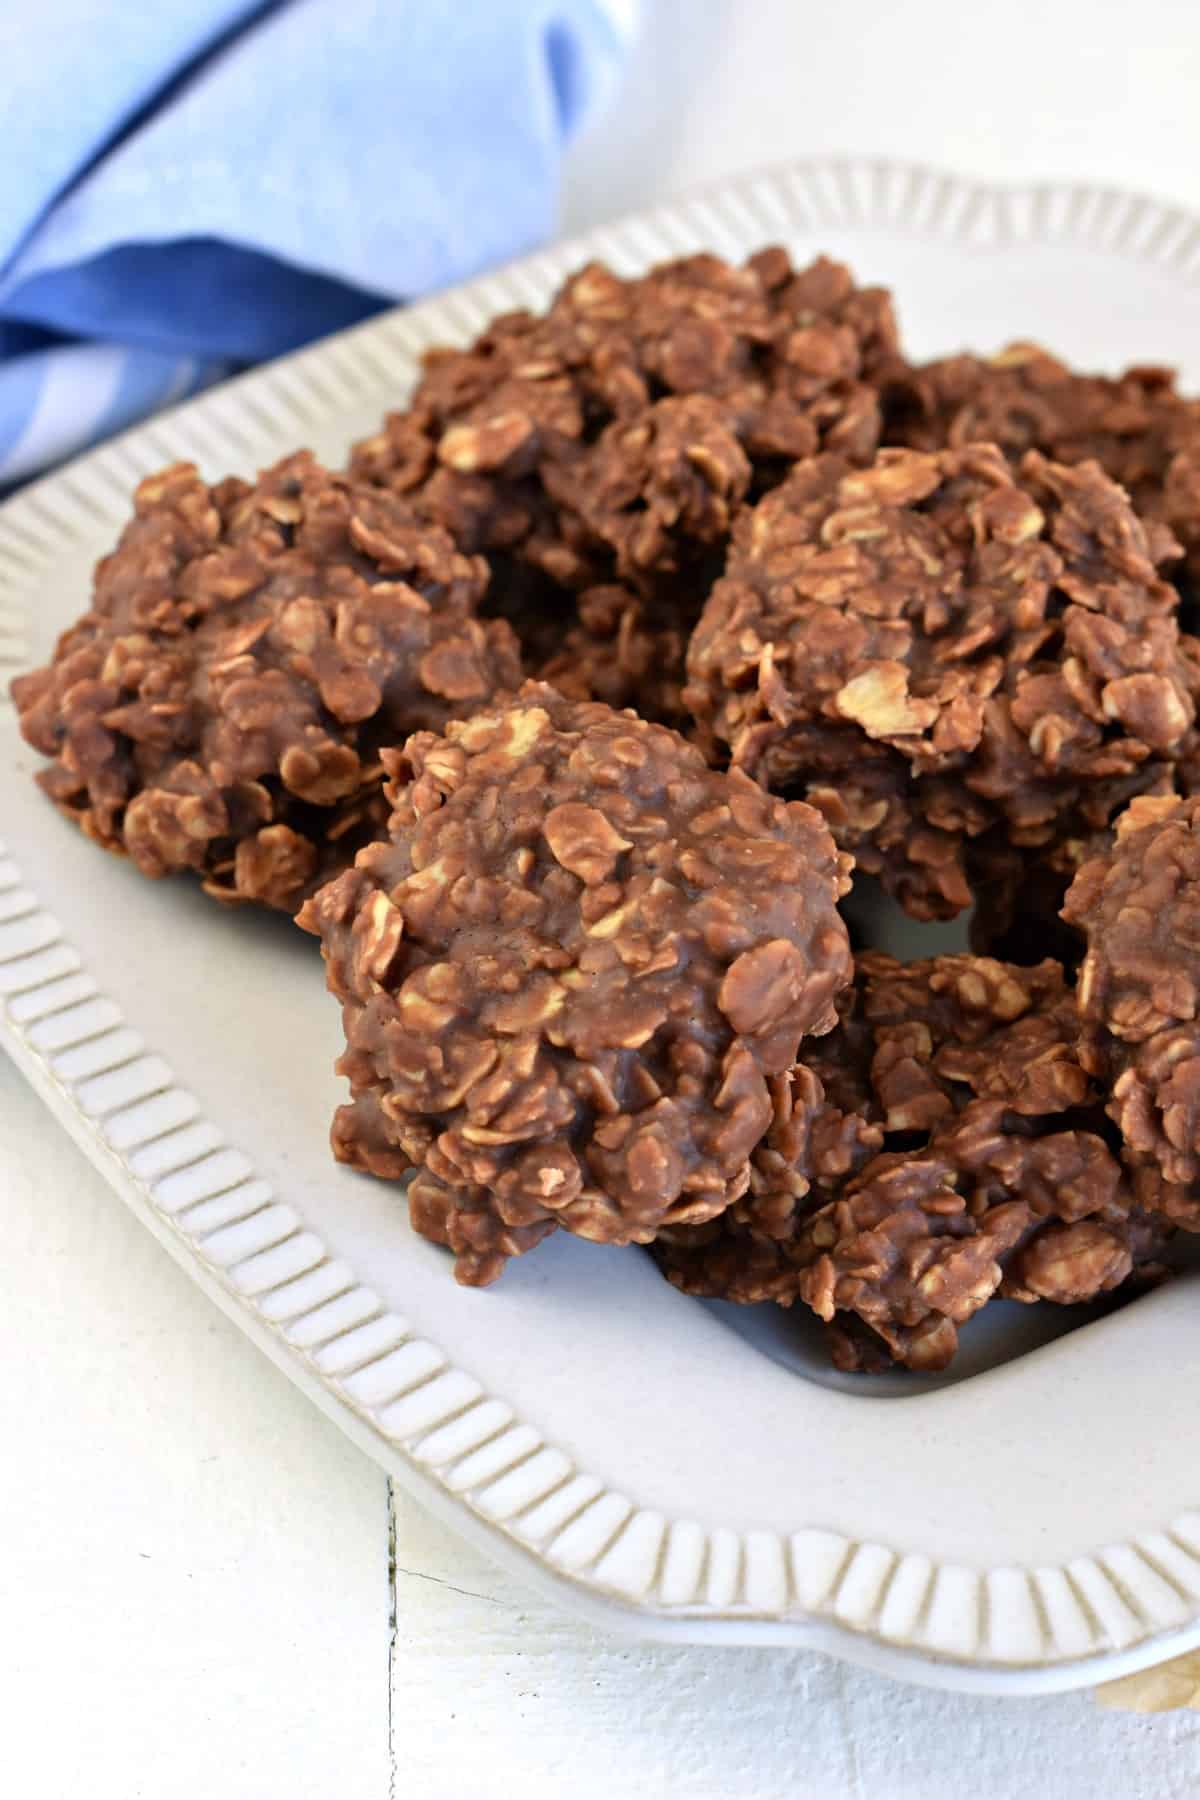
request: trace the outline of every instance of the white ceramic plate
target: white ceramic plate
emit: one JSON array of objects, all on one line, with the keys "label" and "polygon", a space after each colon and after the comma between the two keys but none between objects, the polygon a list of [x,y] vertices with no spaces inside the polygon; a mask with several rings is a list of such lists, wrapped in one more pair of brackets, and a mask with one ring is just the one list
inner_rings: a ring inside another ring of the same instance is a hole
[{"label": "white ceramic plate", "polygon": [[[599,1622],[648,1637],[811,1645],[917,1680],[988,1692],[1037,1692],[1107,1679],[1200,1642],[1200,1349],[1196,1275],[1048,1345],[1036,1311],[992,1306],[968,1335],[964,1381],[855,1383],[827,1372],[800,1322],[692,1303],[665,1286],[645,1257],[557,1238],[514,1265],[490,1292],[457,1288],[444,1254],[411,1234],[398,1192],[335,1167],[326,1147],[339,1028],[313,943],[279,919],[223,912],[187,883],[153,884],[91,846],[40,797],[8,703],[0,711],[5,859],[0,864],[0,1040],[127,1203],[215,1300],[369,1453],[455,1525]],[[404,395],[425,344],[468,337],[495,311],[544,301],[564,272],[594,254],[629,272],[681,250],[708,245],[734,258],[779,239],[801,260],[827,249],[898,291],[907,343],[918,356],[1035,334],[1087,365],[1165,359],[1200,386],[1200,220],[1121,193],[1052,187],[1005,192],[910,168],[838,161],[745,178],[604,230],[328,342],[195,400],[17,495],[0,513],[0,662],[39,661],[87,597],[90,564],[120,530],[133,481],[163,462],[191,456],[210,477],[252,469],[303,441],[334,460]]]}]

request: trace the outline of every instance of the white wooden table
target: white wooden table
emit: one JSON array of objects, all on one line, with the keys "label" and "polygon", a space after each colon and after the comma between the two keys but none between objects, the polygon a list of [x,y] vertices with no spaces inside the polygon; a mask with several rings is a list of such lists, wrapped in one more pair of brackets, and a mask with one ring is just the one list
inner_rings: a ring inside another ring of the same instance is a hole
[{"label": "white wooden table", "polygon": [[[529,1800],[663,1800],[950,1799],[969,1787],[976,1798],[1193,1800],[1200,1791],[1200,1715],[1140,1718],[1101,1712],[1088,1695],[1024,1702],[968,1700],[897,1687],[806,1653],[646,1649],[599,1638],[493,1569],[404,1499],[206,1303],[103,1186],[7,1064],[0,1061],[0,1200],[8,1250],[0,1263],[0,1793],[22,1800],[340,1799],[490,1800],[520,1783]],[[1142,187],[1200,207],[1200,43],[1192,0],[1026,0],[984,13],[951,0],[829,9],[809,0],[644,0],[648,27],[621,101],[574,152],[565,210],[568,228],[589,223],[710,176],[808,151],[876,151],[992,176],[1077,176]]]}]

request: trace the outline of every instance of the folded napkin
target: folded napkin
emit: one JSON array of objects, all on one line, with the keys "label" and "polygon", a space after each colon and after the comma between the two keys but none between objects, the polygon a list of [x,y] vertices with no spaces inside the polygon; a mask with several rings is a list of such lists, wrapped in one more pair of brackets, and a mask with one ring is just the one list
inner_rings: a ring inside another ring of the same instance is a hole
[{"label": "folded napkin", "polygon": [[0,175],[0,487],[11,484],[226,373],[363,318],[383,305],[442,287],[533,246],[553,229],[563,146],[588,109],[611,87],[632,32],[636,0],[167,0],[150,7],[100,6],[89,0],[0,0],[0,63],[4,67]]}]

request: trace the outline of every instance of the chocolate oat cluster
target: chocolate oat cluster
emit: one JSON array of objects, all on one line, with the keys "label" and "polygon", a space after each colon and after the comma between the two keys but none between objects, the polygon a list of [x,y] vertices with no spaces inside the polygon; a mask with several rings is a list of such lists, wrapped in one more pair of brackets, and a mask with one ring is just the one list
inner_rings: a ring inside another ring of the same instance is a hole
[{"label": "chocolate oat cluster", "polygon": [[[300,451],[258,478],[207,484],[186,464],[141,483],[121,543],[98,565],[90,609],[14,692],[25,738],[49,760],[38,780],[69,819],[147,874],[191,873],[213,897],[283,908],[319,939],[346,1033],[332,1148],[343,1163],[406,1187],[414,1229],[453,1251],[458,1279],[485,1285],[552,1231],[649,1250],[683,1292],[815,1312],[841,1369],[943,1369],[976,1312],[1003,1299],[1068,1307],[1153,1283],[1173,1233],[1200,1228],[1200,408],[1162,368],[1084,375],[1032,344],[913,366],[901,353],[889,296],[824,257],[803,270],[772,248],[737,266],[699,253],[629,278],[592,263],[567,280],[545,310],[498,317],[469,347],[430,352],[412,396],[334,474]],[[973,949],[902,964],[873,946],[869,911],[841,912],[856,880],[920,921],[969,916]]]},{"label": "chocolate oat cluster", "polygon": [[497,569],[496,604],[519,626],[538,620],[529,672],[556,679],[570,665],[574,691],[681,723],[677,697],[686,638],[742,500],[778,479],[794,460],[828,448],[858,461],[870,457],[881,437],[881,378],[899,361],[895,325],[887,292],[857,288],[845,267],[823,258],[799,272],[780,249],[769,249],[736,268],[709,254],[690,256],[628,280],[595,263],[568,279],[543,317],[520,311],[495,320],[470,349],[432,352],[411,403],[353,451],[352,471],[415,500],[466,549],[488,551]]},{"label": "chocolate oat cluster", "polygon": [[99,844],[126,853],[147,876],[194,870],[214,897],[290,909],[384,826],[379,747],[470,710],[520,679],[519,648],[507,625],[475,616],[487,583],[486,564],[459,552],[447,534],[418,521],[405,502],[326,472],[305,452],[270,469],[254,487],[233,479],[208,488],[192,465],[180,464],[139,484],[133,514],[117,548],[98,566],[91,610],[61,637],[49,666],[17,679],[12,688],[25,738],[54,761],[38,778],[54,802]]},{"label": "chocolate oat cluster", "polygon": [[1081,868],[1067,896],[1063,916],[1082,930],[1089,946],[1079,974],[1077,997],[1082,1026],[1081,1059],[1109,1095],[1108,1112],[1119,1128],[1130,1160],[1147,1177],[1163,1210],[1178,1223],[1200,1230],[1200,1020],[1197,1016],[1200,975],[1200,799],[1140,797],[1119,819],[1113,843]]},{"label": "chocolate oat cluster", "polygon": [[834,997],[850,974],[847,933],[835,906],[849,879],[820,816],[803,803],[776,800],[739,772],[716,773],[675,733],[599,705],[568,700],[546,685],[530,684],[512,701],[385,754],[395,806],[388,835],[304,907],[298,922],[322,936],[331,990],[342,1000],[348,1047],[340,1065],[354,1096],[333,1126],[339,1158],[386,1175],[417,1169],[409,1201],[417,1228],[454,1249],[460,1280],[485,1283],[558,1224],[598,1242],[650,1242],[665,1224],[715,1217],[746,1189],[750,1155],[771,1121],[770,1079],[794,1068],[802,1036],[832,1026]]},{"label": "chocolate oat cluster", "polygon": [[1123,491],[1094,465],[1067,468],[1030,451],[1015,469],[993,444],[936,453],[883,449],[870,466],[856,470],[832,455],[807,460],[740,520],[724,577],[717,583],[689,643],[686,698],[707,743],[774,789],[802,792],[825,812],[840,843],[917,917],[950,917],[970,903],[969,858],[973,841],[1002,836],[1008,846],[1036,848],[1051,863],[1085,826],[1103,828],[1115,793],[1155,778],[1160,760],[1180,755],[1194,724],[1193,665],[1177,623],[1178,596],[1155,560],[1160,546],[1139,521]]},{"label": "chocolate oat cluster", "polygon": [[956,1349],[958,1328],[994,1295],[1071,1304],[1105,1293],[1148,1265],[1169,1233],[1168,1222],[1139,1207],[1132,1182],[1100,1132],[1102,1105],[1080,1062],[1075,1003],[1055,962],[1024,968],[960,954],[904,965],[878,953],[860,955],[838,1029],[820,1045],[820,1061],[793,1079],[805,1096],[804,1117],[780,1160],[770,1131],[756,1157],[751,1191],[708,1225],[668,1229],[655,1248],[668,1279],[685,1291],[744,1301],[806,1302],[829,1324],[834,1361],[847,1369],[893,1360],[924,1370],[944,1368]]}]

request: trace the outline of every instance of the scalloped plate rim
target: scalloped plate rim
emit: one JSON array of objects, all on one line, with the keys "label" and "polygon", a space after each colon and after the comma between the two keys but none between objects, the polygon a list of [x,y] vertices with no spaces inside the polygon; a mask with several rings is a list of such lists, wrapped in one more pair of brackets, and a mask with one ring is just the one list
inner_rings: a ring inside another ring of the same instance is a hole
[{"label": "scalloped plate rim", "polygon": [[[283,1330],[199,1251],[151,1196],[149,1181],[139,1179],[124,1156],[108,1144],[11,1015],[0,987],[0,1042],[75,1141],[146,1226],[221,1308],[369,1455],[463,1535],[603,1628],[658,1641],[770,1644],[815,1648],[887,1674],[937,1687],[989,1694],[1043,1693],[1070,1689],[1141,1669],[1200,1643],[1200,1592],[1194,1593],[1188,1621],[1170,1629],[1150,1629],[1122,1650],[1099,1645],[1077,1657],[994,1659],[976,1652],[961,1655],[883,1637],[871,1624],[860,1629],[797,1604],[795,1574],[784,1575],[790,1603],[787,1610],[755,1609],[692,1611],[686,1606],[641,1605],[614,1586],[554,1566],[530,1544],[520,1542],[498,1522],[488,1520],[369,1420],[303,1352],[287,1342]],[[0,551],[6,527],[22,541],[22,517],[37,518],[47,497],[61,486],[80,501],[74,478],[118,458],[126,448],[151,438],[155,432],[278,381],[286,370],[312,368],[346,347],[414,329],[445,305],[494,292],[525,274],[557,277],[564,267],[625,237],[684,220],[689,210],[739,200],[769,187],[824,178],[843,185],[865,177],[875,182],[903,180],[918,191],[932,184],[975,205],[1021,202],[1034,208],[1060,201],[1070,212],[1079,208],[1124,209],[1126,232],[1144,216],[1157,218],[1149,242],[1168,242],[1182,230],[1186,246],[1200,240],[1200,217],[1173,203],[1111,187],[1077,182],[1000,183],[878,157],[811,157],[699,185],[670,200],[601,225],[408,307],[395,310],[221,385],[125,433],[26,487],[0,507]],[[634,1503],[588,1565],[595,1569],[641,1514]],[[842,1575],[865,1545],[853,1541],[825,1600],[837,1595]],[[171,1079],[130,1102],[130,1110],[177,1090]],[[839,220],[826,214],[804,223],[813,229],[836,228]],[[36,901],[16,922],[49,917]],[[932,1567],[925,1592],[926,1605],[945,1564]],[[657,1553],[660,1565],[671,1524],[664,1520]],[[582,1507],[583,1514],[609,1495],[603,1489]],[[172,1125],[147,1142],[159,1141],[186,1127]],[[920,220],[912,228],[917,235],[939,235]],[[841,222],[863,226],[873,223],[866,213]],[[875,1625],[887,1586],[885,1579],[874,1604]],[[888,1580],[906,1554],[896,1550]],[[68,947],[55,921],[57,935],[48,943]],[[888,225],[905,230],[904,220],[888,216]],[[490,1397],[484,1389],[466,1412]],[[978,1570],[980,1583],[998,1571]],[[455,1370],[447,1361],[434,1378]],[[6,620],[0,596],[0,633]],[[42,987],[62,977],[46,976]],[[295,1235],[307,1232],[302,1219]]]}]

